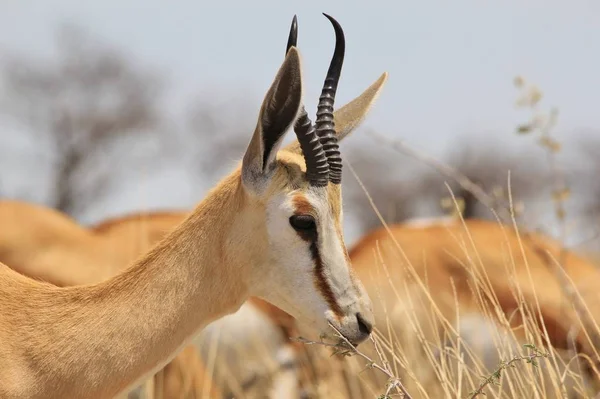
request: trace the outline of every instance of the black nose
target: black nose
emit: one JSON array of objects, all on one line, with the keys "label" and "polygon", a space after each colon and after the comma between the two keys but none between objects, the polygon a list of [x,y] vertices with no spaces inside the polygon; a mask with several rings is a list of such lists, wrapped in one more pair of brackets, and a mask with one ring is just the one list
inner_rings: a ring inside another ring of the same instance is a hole
[{"label": "black nose", "polygon": [[366,335],[370,335],[373,329],[373,327],[372,323],[364,319],[361,313],[357,313],[356,316],[358,324],[359,330],[362,333]]}]

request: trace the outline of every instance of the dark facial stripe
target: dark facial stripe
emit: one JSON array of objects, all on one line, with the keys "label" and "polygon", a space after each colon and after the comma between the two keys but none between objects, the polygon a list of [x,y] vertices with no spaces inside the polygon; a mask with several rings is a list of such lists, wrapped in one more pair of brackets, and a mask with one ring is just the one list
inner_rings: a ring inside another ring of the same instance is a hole
[{"label": "dark facial stripe", "polygon": [[324,266],[318,248],[318,239],[315,239],[310,245],[311,256],[315,264],[314,274],[315,284],[336,316],[341,318],[343,316],[343,312],[336,300],[332,290],[326,279],[324,272]]},{"label": "dark facial stripe", "polygon": [[[315,285],[329,306],[336,316],[341,318],[343,315],[343,311],[337,302],[334,294],[326,278],[325,274],[324,265],[318,247],[318,233],[316,229],[313,230],[297,231],[298,235],[305,241],[310,244],[311,257],[315,263],[315,267],[313,272],[314,276]],[[312,205],[302,195],[298,195],[293,198],[294,207],[296,210],[296,215],[307,214],[312,214],[313,210]]]}]

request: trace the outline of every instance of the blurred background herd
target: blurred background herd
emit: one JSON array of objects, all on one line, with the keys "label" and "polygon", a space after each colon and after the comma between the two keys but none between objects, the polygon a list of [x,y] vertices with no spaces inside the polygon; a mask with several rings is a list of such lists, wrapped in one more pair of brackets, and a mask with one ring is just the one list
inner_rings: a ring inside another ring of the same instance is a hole
[{"label": "blurred background herd", "polygon": [[349,247],[364,233],[382,225],[364,189],[388,223],[460,213],[466,218],[495,219],[492,211],[450,176],[457,172],[482,188],[492,201],[510,201],[531,227],[557,238],[572,248],[600,254],[600,34],[600,5],[593,1],[484,3],[462,0],[450,3],[373,1],[362,3],[304,1],[299,4],[270,1],[240,2],[144,2],[140,0],[91,2],[56,0],[5,2],[0,6],[0,197],[42,204],[62,211],[85,225],[133,212],[190,208],[239,161],[249,140],[261,99],[283,57],[289,24],[294,13],[299,17],[299,47],[304,61],[307,109],[314,109],[335,38],[321,12],[329,12],[343,25],[347,39],[346,58],[336,105],[346,104],[386,70],[390,74],[388,84],[364,123],[342,146],[346,177],[344,183],[345,231]]}]

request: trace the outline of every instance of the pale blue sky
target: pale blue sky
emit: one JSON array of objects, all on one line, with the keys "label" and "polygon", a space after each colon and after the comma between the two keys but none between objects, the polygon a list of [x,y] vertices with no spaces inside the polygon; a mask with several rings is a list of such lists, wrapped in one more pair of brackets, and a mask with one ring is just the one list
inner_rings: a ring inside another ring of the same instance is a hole
[{"label": "pale blue sky", "polygon": [[383,71],[390,72],[389,82],[368,123],[398,133],[417,144],[428,144],[429,139],[448,141],[454,133],[480,130],[511,131],[519,118],[514,109],[515,90],[511,84],[513,76],[521,74],[540,85],[550,101],[561,108],[561,128],[595,127],[600,125],[600,90],[600,4],[593,1],[498,1],[462,0],[450,2],[415,1],[411,2],[372,1],[368,3],[341,1],[310,1],[295,2],[263,1],[240,2],[105,0],[101,2],[74,0],[4,2],[0,18],[0,48],[15,48],[29,52],[47,52],[52,42],[52,30],[60,21],[73,21],[165,72],[178,86],[173,94],[175,98],[217,88],[229,95],[245,95],[248,89],[259,99],[268,86],[281,60],[285,38],[292,14],[298,14],[300,34],[299,45],[303,54],[307,86],[306,101],[310,105],[315,103],[333,44],[332,27],[320,13],[326,11],[341,22],[347,37],[347,53],[338,102],[342,103],[357,94]]},{"label": "pale blue sky", "polygon": [[508,1],[456,0],[452,2],[414,1],[373,1],[365,2],[304,0],[300,2],[262,1],[242,2],[107,0],[94,2],[81,0],[5,1],[0,6],[0,51],[16,49],[27,54],[47,54],[51,49],[54,28],[61,22],[71,21],[165,74],[173,84],[168,105],[175,110],[191,96],[218,90],[225,97],[249,97],[259,103],[283,57],[286,36],[292,16],[297,13],[299,20],[299,46],[304,59],[307,107],[314,109],[334,43],[333,29],[320,12],[327,12],[336,18],[344,28],[347,40],[346,57],[337,103],[342,104],[354,97],[384,71],[390,72],[388,84],[366,124],[386,134],[403,138],[410,144],[436,155],[456,144],[457,135],[464,133],[484,135],[520,145],[524,142],[511,133],[524,114],[514,109],[516,93],[511,80],[519,74],[538,84],[546,96],[543,101],[560,108],[559,133],[600,127],[600,3],[592,1]]}]

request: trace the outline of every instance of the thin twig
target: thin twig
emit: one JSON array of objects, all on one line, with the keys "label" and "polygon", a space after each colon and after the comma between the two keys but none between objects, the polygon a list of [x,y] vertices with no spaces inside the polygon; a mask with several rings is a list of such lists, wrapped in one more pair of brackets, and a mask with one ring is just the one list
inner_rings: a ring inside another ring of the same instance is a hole
[{"label": "thin twig", "polygon": [[379,397],[382,398],[389,398],[392,390],[396,390],[403,398],[412,399],[412,398],[398,377],[393,374],[386,362],[383,361],[383,357],[372,334],[369,339],[373,343],[378,354],[382,360],[383,366],[378,364],[361,351],[343,336],[339,330],[330,324],[331,328],[336,332],[336,336],[341,340],[337,343],[330,343],[322,341],[315,341],[300,337],[291,339],[307,345],[312,345],[314,344],[334,348],[336,353],[345,356],[358,355],[367,361],[367,368],[371,368],[376,369],[383,373],[389,378],[385,394]]},{"label": "thin twig", "polygon": [[526,361],[526,363],[531,363],[535,368],[537,365],[536,359],[549,357],[549,353],[541,351],[531,344],[525,344],[524,346],[532,351],[528,355],[515,356],[508,361],[501,361],[495,371],[483,379],[477,389],[469,393],[468,399],[473,399],[480,395],[485,395],[484,388],[491,384],[495,384],[498,385],[503,371],[511,367],[515,367],[514,363],[521,361]]}]

